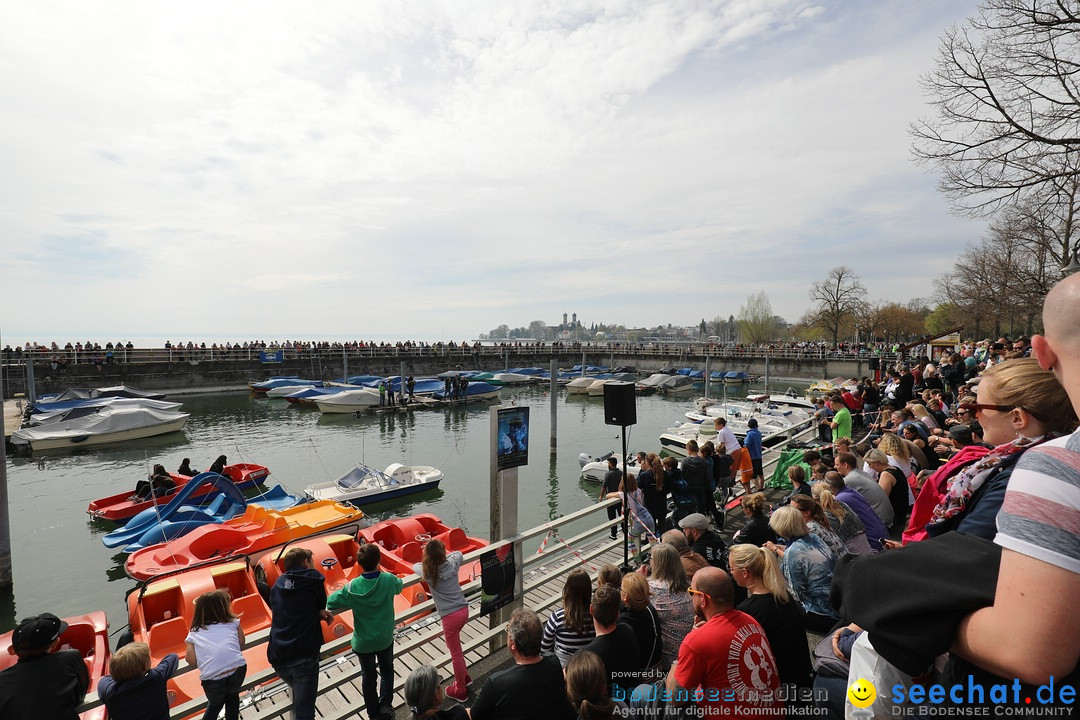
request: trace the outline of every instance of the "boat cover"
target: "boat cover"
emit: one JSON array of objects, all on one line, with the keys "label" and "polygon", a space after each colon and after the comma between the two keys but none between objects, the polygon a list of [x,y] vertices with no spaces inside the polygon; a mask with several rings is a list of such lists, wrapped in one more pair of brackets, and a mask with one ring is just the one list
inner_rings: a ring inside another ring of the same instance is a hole
[{"label": "boat cover", "polygon": [[154,409],[140,406],[132,407],[119,407],[109,406],[102,409],[97,413],[69,421],[50,423],[46,425],[16,430],[12,433],[11,440],[14,444],[26,444],[45,439],[67,439],[76,442],[85,437],[115,433],[160,425],[188,418],[188,413]]}]

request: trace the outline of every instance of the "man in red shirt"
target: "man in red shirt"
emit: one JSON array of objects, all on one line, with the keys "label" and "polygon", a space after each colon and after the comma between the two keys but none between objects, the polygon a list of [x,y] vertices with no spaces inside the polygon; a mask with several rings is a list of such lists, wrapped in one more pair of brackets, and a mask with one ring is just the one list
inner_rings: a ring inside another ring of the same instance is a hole
[{"label": "man in red shirt", "polygon": [[774,657],[763,630],[755,619],[733,608],[733,585],[731,579],[722,569],[707,566],[694,574],[690,590],[698,624],[682,642],[677,660],[667,678],[666,685],[674,705],[689,700],[696,704],[706,717],[750,719],[770,716],[770,709],[779,717],[784,714],[784,704],[779,698],[780,682]]}]

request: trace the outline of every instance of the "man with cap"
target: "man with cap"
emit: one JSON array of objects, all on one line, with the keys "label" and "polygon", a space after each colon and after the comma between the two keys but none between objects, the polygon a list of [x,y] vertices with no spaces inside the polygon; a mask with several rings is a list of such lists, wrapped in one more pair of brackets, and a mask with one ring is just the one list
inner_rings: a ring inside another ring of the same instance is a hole
[{"label": "man with cap", "polygon": [[679,526],[687,540],[691,551],[700,555],[712,566],[722,568],[726,566],[727,551],[724,541],[717,536],[710,528],[708,518],[700,513],[693,513],[679,520]]},{"label": "man with cap", "polygon": [[17,663],[0,673],[0,716],[6,720],[77,720],[77,709],[84,700],[90,682],[87,668],[80,653],[76,650],[53,651],[59,643],[60,635],[68,628],[67,624],[52,614],[46,613],[20,621],[12,636],[12,646],[18,659]]}]

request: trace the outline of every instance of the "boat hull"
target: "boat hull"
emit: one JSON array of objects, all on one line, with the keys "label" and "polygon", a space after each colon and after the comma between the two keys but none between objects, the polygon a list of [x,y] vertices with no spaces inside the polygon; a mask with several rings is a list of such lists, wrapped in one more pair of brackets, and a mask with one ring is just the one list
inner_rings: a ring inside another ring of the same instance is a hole
[{"label": "boat hull", "polygon": [[[34,451],[60,450],[120,443],[182,431],[190,415],[181,412],[182,417],[163,423],[145,427],[129,429],[115,432],[96,434],[76,434],[27,440],[26,444]],[[17,445],[22,444],[18,441],[13,433],[12,442]]]}]

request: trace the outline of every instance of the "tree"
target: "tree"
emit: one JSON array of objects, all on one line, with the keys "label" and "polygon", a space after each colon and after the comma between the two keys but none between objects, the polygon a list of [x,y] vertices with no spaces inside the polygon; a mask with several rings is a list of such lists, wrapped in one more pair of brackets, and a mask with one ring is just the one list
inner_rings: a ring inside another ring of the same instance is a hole
[{"label": "tree", "polygon": [[1053,0],[985,0],[980,12],[963,27],[951,28],[941,40],[936,69],[923,79],[924,91],[935,114],[911,125],[914,155],[941,173],[940,188],[960,213],[983,214],[1034,195],[1051,196],[1074,181],[1080,173],[1080,85],[1077,81],[1077,58],[1080,53],[1080,18],[1072,4]]},{"label": "tree", "polygon": [[538,320],[533,320],[528,327],[528,336],[538,341],[546,340],[548,336],[548,327],[546,323]]},{"label": "tree", "polygon": [[762,291],[748,297],[746,304],[740,307],[738,319],[738,329],[740,341],[749,344],[759,344],[767,342],[773,338],[776,330],[771,303],[766,292]]},{"label": "tree", "polygon": [[839,333],[845,321],[853,318],[863,301],[866,291],[859,278],[852,269],[846,266],[838,266],[831,269],[826,279],[813,284],[809,294],[811,301],[816,305],[812,311],[814,324],[824,329],[831,338],[833,346],[837,345]]}]

